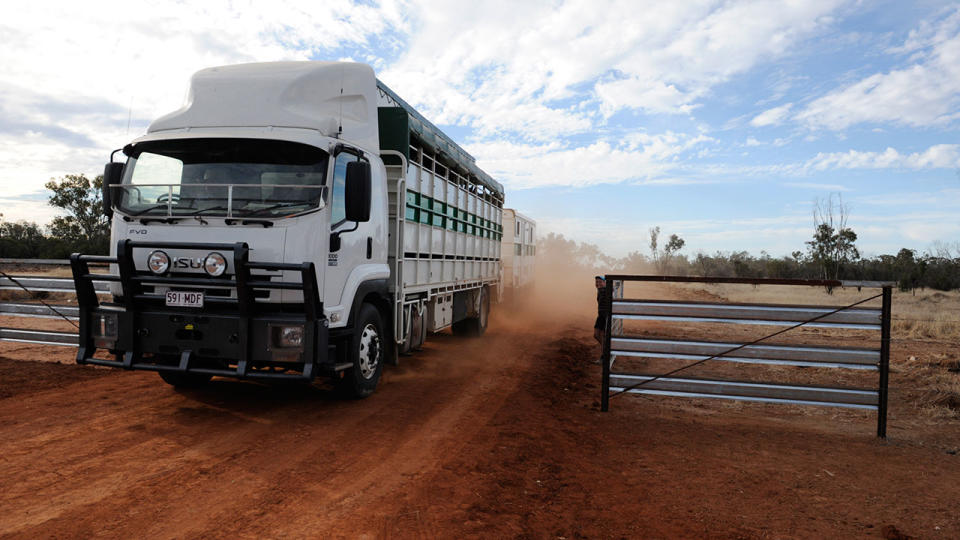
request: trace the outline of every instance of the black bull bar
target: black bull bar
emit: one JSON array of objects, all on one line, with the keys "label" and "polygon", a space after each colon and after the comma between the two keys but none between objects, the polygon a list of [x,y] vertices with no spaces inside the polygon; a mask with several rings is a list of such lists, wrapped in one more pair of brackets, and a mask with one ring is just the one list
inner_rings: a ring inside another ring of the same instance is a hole
[{"label": "black bull bar", "polygon": [[[77,363],[128,369],[203,374],[243,378],[311,380],[322,371],[331,373],[338,370],[328,357],[328,324],[319,295],[314,264],[308,261],[300,264],[249,261],[250,249],[246,243],[195,243],[128,241],[118,241],[116,257],[73,254],[70,259],[79,307],[79,344]],[[177,275],[157,275],[136,270],[133,258],[134,248],[195,250],[232,252],[232,274],[214,278],[205,274]],[[205,296],[203,308],[165,306],[165,295],[145,292],[145,285],[163,286],[187,290],[235,290],[237,294],[228,296]],[[255,301],[255,290],[300,290],[303,294],[303,304],[285,305]],[[303,326],[302,347],[283,349],[273,342],[274,327]],[[116,303],[100,303],[93,281],[119,282],[122,292]],[[268,276],[251,274],[251,270],[299,272],[300,282],[274,281]],[[118,274],[92,274],[87,263],[117,264]],[[114,360],[93,358],[98,349],[108,349],[114,356]]]}]

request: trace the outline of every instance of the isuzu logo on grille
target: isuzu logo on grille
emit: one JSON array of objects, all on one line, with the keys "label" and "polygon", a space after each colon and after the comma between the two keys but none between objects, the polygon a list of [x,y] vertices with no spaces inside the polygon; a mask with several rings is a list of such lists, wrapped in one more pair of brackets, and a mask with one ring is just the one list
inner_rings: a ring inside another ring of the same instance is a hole
[{"label": "isuzu logo on grille", "polygon": [[195,269],[199,269],[203,268],[204,258],[202,257],[193,258],[185,257],[175,257],[173,263],[173,267],[179,269],[185,269],[190,268]]}]

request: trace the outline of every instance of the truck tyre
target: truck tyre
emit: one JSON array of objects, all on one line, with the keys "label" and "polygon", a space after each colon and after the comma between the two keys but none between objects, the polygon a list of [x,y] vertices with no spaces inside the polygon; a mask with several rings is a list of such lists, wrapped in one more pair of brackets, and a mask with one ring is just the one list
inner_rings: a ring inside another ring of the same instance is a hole
[{"label": "truck tyre", "polygon": [[163,381],[177,388],[195,388],[203,386],[211,380],[213,375],[197,373],[187,373],[160,371],[159,374]]},{"label": "truck tyre", "polygon": [[385,354],[386,343],[381,318],[377,309],[369,304],[363,304],[358,312],[353,336],[348,340],[347,359],[353,365],[344,373],[342,378],[335,379],[337,389],[342,396],[354,399],[366,398],[374,392],[381,376]]},{"label": "truck tyre", "polygon": [[474,337],[478,337],[484,334],[488,324],[490,305],[490,296],[488,287],[483,287],[480,292],[481,296],[480,301],[480,312],[477,317],[465,319],[453,324],[452,327],[453,333],[458,336]]}]

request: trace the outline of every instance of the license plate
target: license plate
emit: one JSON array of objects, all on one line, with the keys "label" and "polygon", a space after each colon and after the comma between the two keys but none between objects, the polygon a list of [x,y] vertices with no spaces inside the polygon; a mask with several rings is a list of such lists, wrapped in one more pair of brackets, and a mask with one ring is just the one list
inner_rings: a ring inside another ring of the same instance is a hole
[{"label": "license plate", "polygon": [[165,296],[166,306],[171,307],[203,307],[204,301],[204,292],[198,292],[168,291]]}]

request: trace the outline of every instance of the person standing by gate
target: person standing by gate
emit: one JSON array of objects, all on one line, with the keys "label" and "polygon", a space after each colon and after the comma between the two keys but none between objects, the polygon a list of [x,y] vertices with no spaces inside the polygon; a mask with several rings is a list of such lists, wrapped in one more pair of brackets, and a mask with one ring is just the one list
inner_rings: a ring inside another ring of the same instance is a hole
[{"label": "person standing by gate", "polygon": [[595,284],[597,291],[598,314],[595,322],[594,333],[595,338],[603,347],[605,334],[605,327],[607,319],[607,311],[604,305],[604,298],[606,283],[604,277],[599,275],[595,277]]}]

